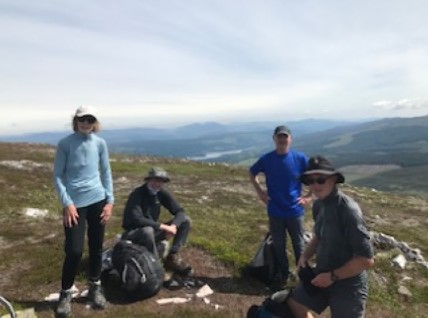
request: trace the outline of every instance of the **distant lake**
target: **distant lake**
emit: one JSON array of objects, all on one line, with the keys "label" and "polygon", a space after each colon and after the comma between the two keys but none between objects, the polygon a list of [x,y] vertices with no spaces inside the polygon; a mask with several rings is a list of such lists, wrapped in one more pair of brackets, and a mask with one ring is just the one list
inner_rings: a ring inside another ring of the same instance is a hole
[{"label": "distant lake", "polygon": [[234,154],[238,154],[242,152],[242,148],[238,150],[221,151],[215,152],[209,152],[207,153],[203,156],[188,157],[188,159],[197,161],[199,160],[203,160],[219,158],[225,155]]}]

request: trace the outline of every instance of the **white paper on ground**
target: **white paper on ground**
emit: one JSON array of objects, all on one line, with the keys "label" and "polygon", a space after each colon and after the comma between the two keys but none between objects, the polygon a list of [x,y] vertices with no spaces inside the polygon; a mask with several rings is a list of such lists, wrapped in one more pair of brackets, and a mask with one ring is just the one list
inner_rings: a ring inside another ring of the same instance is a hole
[{"label": "white paper on ground", "polygon": [[190,298],[174,297],[172,298],[164,298],[156,300],[156,302],[160,305],[168,304],[172,303],[177,304],[189,302],[191,300]]},{"label": "white paper on ground", "polygon": [[208,284],[206,284],[198,290],[196,294],[197,297],[202,298],[206,297],[214,293],[214,292],[210,287]]},{"label": "white paper on ground", "polygon": [[[59,300],[60,294],[58,293],[52,293],[50,294],[44,298],[44,301],[51,301],[49,302],[57,301]],[[78,289],[74,284],[71,288],[72,294],[72,298],[75,298],[79,296],[79,291]],[[83,295],[83,292],[82,293]]]}]

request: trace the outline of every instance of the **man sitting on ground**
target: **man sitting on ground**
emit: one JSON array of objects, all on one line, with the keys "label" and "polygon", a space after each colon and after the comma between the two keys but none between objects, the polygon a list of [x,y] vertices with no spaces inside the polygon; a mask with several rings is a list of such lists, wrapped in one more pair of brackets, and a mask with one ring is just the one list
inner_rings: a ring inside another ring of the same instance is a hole
[{"label": "man sitting on ground", "polygon": [[[145,183],[132,191],[128,198],[125,208],[123,218],[123,227],[125,231],[122,238],[144,246],[157,257],[159,258],[159,253],[157,247],[158,243],[166,239],[173,237],[173,243],[168,255],[164,262],[165,268],[179,274],[189,274],[192,270],[191,266],[185,263],[178,254],[180,247],[186,243],[191,223],[190,219],[185,213],[183,209],[169,192],[163,188],[164,184],[170,181],[166,171],[159,167],[152,167],[145,179]],[[158,222],[162,205],[174,216],[171,221],[163,223]]]}]

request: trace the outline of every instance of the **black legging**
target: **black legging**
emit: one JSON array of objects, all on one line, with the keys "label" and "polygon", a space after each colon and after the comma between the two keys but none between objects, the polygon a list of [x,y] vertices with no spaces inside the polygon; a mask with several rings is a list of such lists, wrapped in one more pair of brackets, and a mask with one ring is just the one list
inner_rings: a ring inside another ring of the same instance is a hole
[{"label": "black legging", "polygon": [[72,287],[82,257],[85,233],[86,223],[87,221],[88,226],[89,266],[89,280],[94,282],[99,280],[101,275],[102,254],[105,226],[101,222],[100,215],[106,203],[106,199],[88,206],[79,208],[77,210],[79,216],[78,220],[78,224],[70,228],[64,226],[65,234],[65,245],[64,250],[66,255],[65,258],[62,271],[62,289],[66,290]]}]

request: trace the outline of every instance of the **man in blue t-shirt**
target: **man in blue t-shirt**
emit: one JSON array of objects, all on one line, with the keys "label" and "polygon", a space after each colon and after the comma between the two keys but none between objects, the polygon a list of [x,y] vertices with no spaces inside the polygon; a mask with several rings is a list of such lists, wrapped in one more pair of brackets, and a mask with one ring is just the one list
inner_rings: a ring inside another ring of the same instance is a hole
[{"label": "man in blue t-shirt", "polygon": [[[274,129],[273,138],[275,145],[275,150],[265,154],[259,158],[257,162],[252,165],[249,170],[250,180],[254,187],[260,199],[267,205],[267,209],[269,220],[269,230],[272,236],[275,253],[278,264],[281,271],[278,283],[282,284],[286,282],[290,272],[289,267],[289,263],[286,252],[286,231],[290,234],[296,262],[298,261],[304,248],[304,242],[303,237],[304,233],[303,224],[304,205],[311,201],[311,192],[304,196],[301,195],[302,186],[299,178],[306,170],[308,159],[303,153],[290,150],[292,139],[291,133],[289,128],[285,126],[279,126]],[[258,176],[261,172],[265,175],[267,191],[262,189]]]}]

